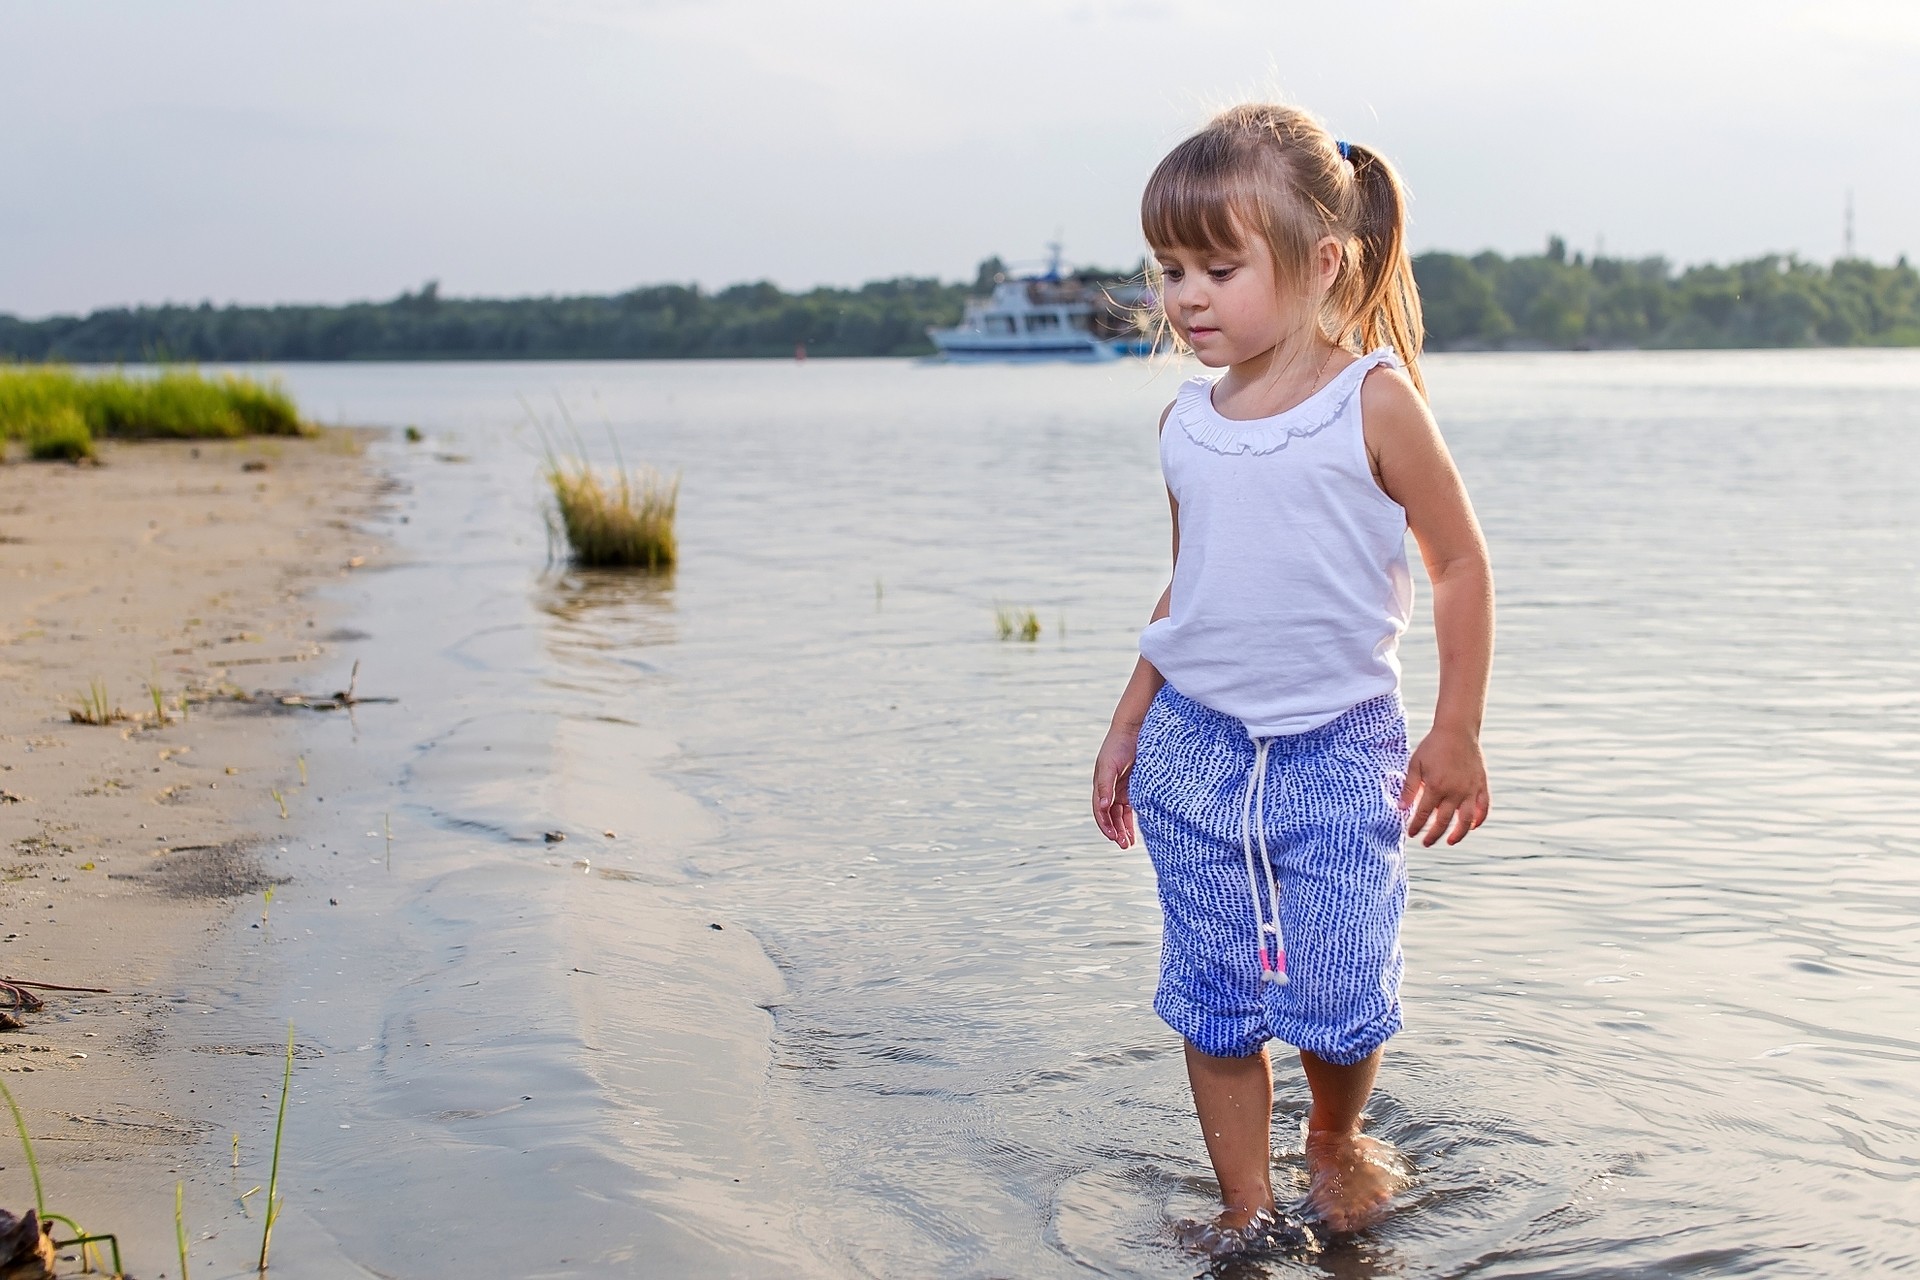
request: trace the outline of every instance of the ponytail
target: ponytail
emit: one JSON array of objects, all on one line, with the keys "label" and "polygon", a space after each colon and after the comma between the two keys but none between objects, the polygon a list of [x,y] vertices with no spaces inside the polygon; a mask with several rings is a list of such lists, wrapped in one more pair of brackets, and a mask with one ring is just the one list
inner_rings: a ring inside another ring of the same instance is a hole
[{"label": "ponytail", "polygon": [[1363,352],[1390,344],[1424,398],[1426,391],[1418,365],[1424,334],[1421,307],[1406,243],[1406,195],[1397,174],[1385,159],[1361,144],[1341,143],[1338,148],[1352,166],[1356,196],[1354,225],[1358,248],[1358,282],[1348,314],[1337,317],[1337,333],[1356,337]]}]

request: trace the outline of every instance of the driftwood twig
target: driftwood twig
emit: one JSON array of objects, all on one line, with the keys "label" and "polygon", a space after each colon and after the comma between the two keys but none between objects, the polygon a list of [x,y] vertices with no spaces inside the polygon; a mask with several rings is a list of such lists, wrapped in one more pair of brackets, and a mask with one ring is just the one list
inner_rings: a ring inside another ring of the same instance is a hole
[{"label": "driftwood twig", "polygon": [[81,986],[72,986],[3,977],[0,982],[10,986],[50,990],[98,994],[114,994],[110,989],[97,988]]},{"label": "driftwood twig", "polygon": [[345,708],[349,710],[357,705],[377,703],[397,703],[397,697],[364,697],[357,695],[357,679],[360,662],[356,660],[351,670],[348,688],[323,698],[294,693],[282,694],[279,698],[280,704],[288,706],[303,706],[314,710],[325,711]]}]

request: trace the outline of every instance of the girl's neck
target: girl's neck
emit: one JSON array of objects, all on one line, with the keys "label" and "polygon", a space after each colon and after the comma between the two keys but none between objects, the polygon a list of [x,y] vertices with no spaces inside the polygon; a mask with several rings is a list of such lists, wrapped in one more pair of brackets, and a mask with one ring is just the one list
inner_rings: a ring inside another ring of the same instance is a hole
[{"label": "girl's neck", "polygon": [[1284,340],[1262,353],[1230,366],[1213,391],[1216,407],[1236,418],[1262,418],[1285,412],[1314,394],[1331,374],[1347,363],[1340,348],[1313,329]]}]

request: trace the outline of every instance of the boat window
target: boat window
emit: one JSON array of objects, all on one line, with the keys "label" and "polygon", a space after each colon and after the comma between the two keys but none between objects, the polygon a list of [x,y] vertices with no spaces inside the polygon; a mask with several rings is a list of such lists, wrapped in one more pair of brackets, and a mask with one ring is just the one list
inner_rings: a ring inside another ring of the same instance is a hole
[{"label": "boat window", "polygon": [[1005,315],[992,315],[986,318],[986,331],[990,333],[1007,334],[1013,333],[1015,329],[1013,317]]},{"label": "boat window", "polygon": [[1056,312],[1039,312],[1027,316],[1027,327],[1030,332],[1056,329],[1060,327],[1060,318]]}]

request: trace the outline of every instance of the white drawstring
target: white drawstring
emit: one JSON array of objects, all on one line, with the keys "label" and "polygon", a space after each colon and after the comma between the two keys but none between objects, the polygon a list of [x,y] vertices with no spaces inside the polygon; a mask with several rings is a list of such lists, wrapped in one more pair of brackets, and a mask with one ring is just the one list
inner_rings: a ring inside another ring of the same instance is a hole
[{"label": "white drawstring", "polygon": [[[1255,739],[1255,756],[1243,798],[1241,820],[1241,835],[1264,980],[1282,986],[1288,982],[1284,942],[1280,920],[1280,897],[1265,839],[1265,801],[1268,752],[1271,739]],[[1271,924],[1266,920],[1254,858],[1256,839],[1267,883],[1272,915]],[[1273,953],[1269,953],[1267,937],[1270,933],[1274,940]],[[1260,817],[1257,823],[1252,820],[1256,811]]]}]

